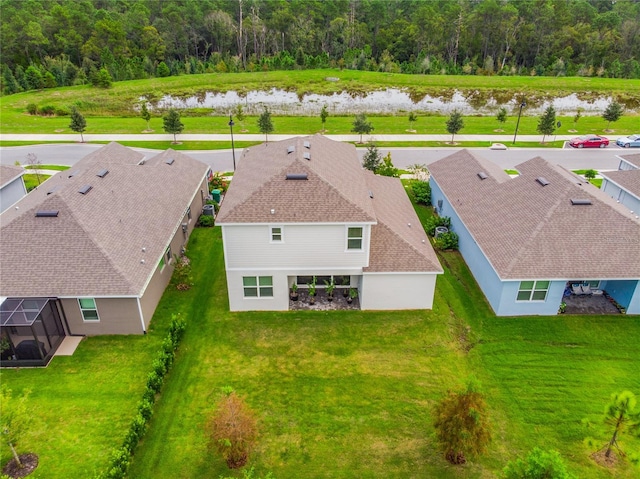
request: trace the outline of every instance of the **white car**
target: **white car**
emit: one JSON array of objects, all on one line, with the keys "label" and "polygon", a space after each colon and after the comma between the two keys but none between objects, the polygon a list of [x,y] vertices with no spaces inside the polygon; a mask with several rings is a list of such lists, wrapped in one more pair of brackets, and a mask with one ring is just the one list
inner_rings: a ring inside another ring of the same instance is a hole
[{"label": "white car", "polygon": [[616,144],[621,147],[627,148],[634,147],[640,147],[640,134],[634,134],[627,137],[619,138],[616,140]]}]

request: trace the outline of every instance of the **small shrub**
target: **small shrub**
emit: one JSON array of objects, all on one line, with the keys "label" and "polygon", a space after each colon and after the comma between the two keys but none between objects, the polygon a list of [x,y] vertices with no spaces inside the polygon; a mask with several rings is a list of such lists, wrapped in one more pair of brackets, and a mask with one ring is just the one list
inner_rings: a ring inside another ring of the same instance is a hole
[{"label": "small shrub", "polygon": [[159,392],[162,386],[162,381],[163,377],[159,376],[155,371],[153,371],[148,375],[147,380],[147,388],[156,392],[157,393]]},{"label": "small shrub", "polygon": [[228,185],[228,181],[219,173],[221,172],[216,172],[213,176],[209,183],[210,187],[210,192],[215,189],[219,190],[223,193],[227,191]]},{"label": "small shrub", "polygon": [[435,245],[437,249],[442,250],[454,249],[458,249],[459,236],[455,232],[449,231],[449,232],[441,234],[435,239]]},{"label": "small shrub", "polygon": [[150,402],[143,399],[144,400],[141,400],[138,406],[138,412],[140,416],[144,417],[147,421],[152,417],[153,413],[153,403]]},{"label": "small shrub", "polygon": [[26,109],[29,115],[36,115],[38,112],[38,108],[36,104],[35,103],[31,103],[27,105]]},{"label": "small shrub", "polygon": [[425,228],[428,235],[433,237],[435,234],[435,229],[440,226],[444,226],[445,227],[450,228],[451,224],[451,220],[450,217],[442,217],[434,216],[429,218],[426,222]]},{"label": "small shrub", "polygon": [[520,458],[509,462],[503,470],[502,478],[507,479],[518,479],[522,478],[531,479],[572,479],[575,477],[567,472],[563,459],[557,451],[546,451],[539,448],[535,447],[527,456],[524,460]]},{"label": "small shrub", "polygon": [[[153,361],[152,365],[152,369],[158,376],[163,377],[167,371],[166,365],[164,361],[160,358],[158,358]],[[164,353],[160,355],[163,357]]]},{"label": "small shrub", "polygon": [[58,107],[57,109],[56,107],[55,114],[57,116],[68,116],[70,115],[70,111],[66,108],[62,107]]},{"label": "small shrub", "polygon": [[242,468],[247,462],[249,454],[257,438],[257,421],[253,412],[246,404],[244,400],[234,392],[227,394],[219,401],[214,415],[211,420],[210,427],[210,439],[213,447],[220,453],[230,469]]},{"label": "small shrub", "polygon": [[431,205],[431,189],[429,183],[425,181],[415,181],[411,183],[411,188],[415,197],[415,201],[419,204],[425,205],[427,206]]},{"label": "small shrub", "polygon": [[201,215],[198,221],[198,225],[202,227],[210,227],[214,226],[215,221],[213,216],[205,215]]},{"label": "small shrub", "polygon": [[54,106],[50,105],[43,105],[39,110],[39,114],[45,116],[53,116],[55,113],[56,109]]}]

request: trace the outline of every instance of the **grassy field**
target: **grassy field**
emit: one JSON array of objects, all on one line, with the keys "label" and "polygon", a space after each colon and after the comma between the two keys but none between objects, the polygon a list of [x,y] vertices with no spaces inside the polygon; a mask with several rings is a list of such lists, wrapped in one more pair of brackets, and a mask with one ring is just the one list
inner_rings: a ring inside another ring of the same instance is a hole
[{"label": "grassy field", "polygon": [[[167,288],[152,322],[153,331],[147,336],[89,338],[71,358],[55,358],[47,369],[2,371],[2,382],[17,391],[30,387],[35,423],[20,449],[38,452],[42,462],[33,477],[44,479],[87,477],[106,465],[108,452],[120,443],[142,388],[147,367],[172,313],[181,313],[189,322],[178,356],[155,410],[149,432],[136,453],[129,478],[217,478],[221,475],[239,477],[208,449],[206,423],[224,386],[230,385],[246,398],[260,418],[261,436],[251,463],[260,475],[272,470],[276,478],[492,478],[515,454],[522,454],[537,445],[560,450],[572,472],[581,478],[636,478],[638,469],[624,464],[609,472],[592,463],[583,439],[589,435],[604,443],[608,437],[599,420],[610,393],[626,389],[640,393],[639,324],[635,316],[594,317],[562,315],[551,317],[495,318],[458,252],[441,255],[445,272],[438,280],[433,311],[365,312],[229,312],[220,231],[216,229],[195,229],[187,251],[193,262],[195,287],[185,293]],[[448,389],[459,387],[471,373],[482,381],[493,427],[493,441],[487,454],[461,467],[450,467],[434,448],[430,410]],[[620,444],[629,451],[640,447],[640,441],[623,437]],[[417,209],[422,221],[431,214],[425,207]],[[592,429],[582,425],[583,418],[593,423]],[[3,448],[2,460],[9,459]]]},{"label": "grassy field", "polygon": [[[146,128],[146,124],[133,109],[143,95],[153,101],[167,94],[179,97],[192,96],[207,90],[221,92],[232,90],[243,92],[276,88],[295,92],[300,96],[309,93],[329,94],[344,91],[357,95],[391,86],[407,89],[413,98],[418,99],[429,93],[447,98],[456,89],[472,92],[479,105],[489,95],[507,100],[517,94],[525,94],[529,105],[536,105],[549,96],[577,93],[580,98],[587,100],[599,94],[611,94],[637,108],[640,103],[640,80],[626,80],[572,77],[502,77],[419,75],[392,74],[343,70],[307,70],[303,71],[191,75],[114,83],[111,89],[103,90],[86,86],[68,87],[23,93],[0,97],[0,129],[5,133],[69,133],[69,117],[45,117],[26,115],[27,104],[48,105],[67,109],[74,104],[87,118],[87,133],[142,133]],[[228,133],[228,111],[212,113],[211,109],[200,108],[188,111],[183,118],[186,133]],[[318,117],[274,117],[275,134],[313,134],[322,128]],[[469,117],[465,118],[466,127],[461,134],[489,134],[500,128],[509,133],[515,129],[515,118],[511,116],[504,126],[491,117]],[[571,117],[559,118],[563,125],[556,133],[567,134],[569,129],[576,129],[580,133],[601,133],[607,124],[601,118],[584,116],[575,126]],[[404,134],[409,127],[409,121],[399,121],[398,116],[372,116],[371,120],[375,128],[374,134]],[[421,115],[414,126],[418,133],[446,134],[444,117]],[[326,133],[335,134],[350,133],[352,116],[328,117]],[[625,116],[613,125],[617,135],[634,132],[637,128],[637,116]],[[526,109],[519,130],[521,134],[536,134],[537,117],[528,117]],[[242,122],[236,121],[239,134],[243,128],[249,133],[258,133],[255,117],[248,117]],[[151,119],[151,129],[162,133],[162,120],[157,116]],[[339,77],[340,81],[327,81],[326,77]]]}]

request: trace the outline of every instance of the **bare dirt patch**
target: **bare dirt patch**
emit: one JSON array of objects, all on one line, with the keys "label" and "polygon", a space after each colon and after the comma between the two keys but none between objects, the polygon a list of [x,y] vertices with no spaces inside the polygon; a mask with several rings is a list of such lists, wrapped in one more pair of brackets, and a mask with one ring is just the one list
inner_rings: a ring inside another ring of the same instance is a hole
[{"label": "bare dirt patch", "polygon": [[16,479],[25,477],[32,473],[37,468],[39,460],[36,454],[29,453],[20,455],[19,457],[23,467],[19,466],[15,459],[11,459],[2,469],[2,473],[12,478]]},{"label": "bare dirt patch", "polygon": [[608,458],[605,455],[605,451],[604,449],[591,454],[591,456],[594,461],[601,466],[609,468],[615,468],[619,461],[619,460],[615,451],[611,451],[611,453]]}]

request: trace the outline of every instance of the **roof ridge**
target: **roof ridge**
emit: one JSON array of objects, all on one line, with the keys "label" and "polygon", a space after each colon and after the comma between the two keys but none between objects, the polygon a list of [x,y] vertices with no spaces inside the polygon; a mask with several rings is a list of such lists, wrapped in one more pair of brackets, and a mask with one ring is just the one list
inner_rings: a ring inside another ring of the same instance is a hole
[{"label": "roof ridge", "polygon": [[[305,168],[307,168],[333,190],[344,201],[349,204],[353,207],[359,212],[372,219],[377,222],[378,220],[376,215],[372,217],[369,213],[363,210],[360,206],[349,199],[343,194],[341,190],[337,187],[323,175],[317,171],[312,167],[306,164],[303,160],[299,158],[295,158],[294,161],[299,163]],[[375,213],[375,207],[374,210]]]},{"label": "roof ridge", "polygon": [[122,278],[123,284],[127,284],[129,290],[137,294],[138,292],[134,291],[133,285],[121,269],[115,264],[113,259],[99,242],[97,242],[93,235],[85,228],[85,226],[73,212],[73,209],[69,207],[65,198],[61,196],[59,198],[63,203],[68,213],[73,220],[84,233],[89,240],[102,255],[117,274]]},{"label": "roof ridge", "polygon": [[[516,254],[513,256],[506,269],[506,273],[510,273],[513,268],[518,262],[521,257],[521,253],[526,250],[534,241],[548,222],[560,205],[567,200],[565,196],[558,197],[558,198],[551,208],[548,209],[545,215],[538,223],[531,234],[526,241],[522,243]],[[572,186],[571,184],[565,184],[564,193],[568,193]]]}]

